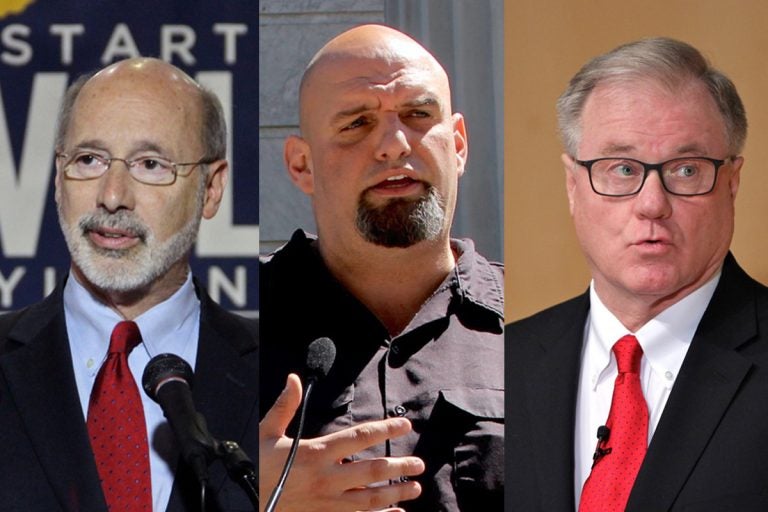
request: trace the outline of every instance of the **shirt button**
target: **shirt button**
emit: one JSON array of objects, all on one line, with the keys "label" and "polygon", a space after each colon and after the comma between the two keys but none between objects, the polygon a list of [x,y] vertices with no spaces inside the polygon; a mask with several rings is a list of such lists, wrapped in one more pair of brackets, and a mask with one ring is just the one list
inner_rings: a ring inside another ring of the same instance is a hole
[{"label": "shirt button", "polygon": [[93,359],[91,358],[89,358],[86,362],[86,366],[89,370],[90,369],[94,366],[95,363]]},{"label": "shirt button", "polygon": [[398,355],[400,351],[400,350],[398,345],[394,345],[392,347],[391,345],[390,351],[393,353],[391,354]]},{"label": "shirt button", "polygon": [[394,407],[394,411],[397,416],[405,416],[407,409],[402,405],[398,405]]},{"label": "shirt button", "polygon": [[668,380],[673,380],[674,376],[674,374],[670,371],[666,371],[665,374],[665,378]]}]

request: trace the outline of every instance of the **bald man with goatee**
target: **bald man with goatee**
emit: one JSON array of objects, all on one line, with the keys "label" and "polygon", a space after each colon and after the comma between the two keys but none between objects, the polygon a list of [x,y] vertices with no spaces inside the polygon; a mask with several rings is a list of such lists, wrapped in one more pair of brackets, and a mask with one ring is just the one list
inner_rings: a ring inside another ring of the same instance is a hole
[{"label": "bald man with goatee", "polygon": [[310,439],[301,443],[294,473],[287,481],[282,510],[363,510],[454,511],[503,509],[503,267],[478,255],[471,240],[450,238],[460,176],[464,173],[469,149],[463,115],[452,111],[449,81],[444,69],[425,48],[405,34],[383,25],[365,25],[348,30],[325,45],[308,64],[300,86],[300,134],[286,138],[284,156],[289,178],[311,199],[318,236],[297,229],[289,243],[261,261],[261,394],[263,418],[260,424],[261,494],[272,488],[294,430],[288,427],[301,398],[301,374],[308,345],[320,336],[334,340],[338,355],[328,375],[318,385],[309,406],[306,433]]}]

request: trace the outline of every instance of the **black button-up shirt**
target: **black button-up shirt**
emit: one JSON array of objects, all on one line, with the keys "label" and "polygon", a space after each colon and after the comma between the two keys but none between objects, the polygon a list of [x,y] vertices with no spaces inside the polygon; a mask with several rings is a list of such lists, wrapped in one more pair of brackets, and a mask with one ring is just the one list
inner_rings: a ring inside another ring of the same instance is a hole
[{"label": "black button-up shirt", "polygon": [[317,385],[310,403],[304,436],[315,437],[364,422],[395,416],[406,416],[414,425],[411,433],[355,455],[355,458],[413,455],[421,457],[427,466],[424,474],[416,478],[422,484],[422,495],[417,500],[401,504],[409,511],[503,510],[503,266],[490,263],[477,253],[471,240],[451,240],[452,247],[459,256],[455,267],[402,332],[393,338],[379,320],[332,277],[321,260],[313,240],[298,230],[288,244],[260,262],[261,379],[260,399],[262,417],[281,392],[288,372],[302,373],[308,344],[324,335],[334,340],[338,354],[328,376]]}]

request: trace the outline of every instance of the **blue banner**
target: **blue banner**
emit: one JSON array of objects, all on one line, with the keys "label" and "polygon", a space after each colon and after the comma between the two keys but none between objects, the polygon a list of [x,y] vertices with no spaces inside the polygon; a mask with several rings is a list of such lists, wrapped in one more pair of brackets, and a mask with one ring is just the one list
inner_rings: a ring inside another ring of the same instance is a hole
[{"label": "blue banner", "polygon": [[231,166],[230,183],[219,213],[213,220],[203,222],[192,262],[193,270],[217,301],[232,311],[251,312],[258,310],[258,147],[257,142],[258,112],[257,1],[128,0],[0,0],[0,311],[15,309],[40,300],[54,287],[69,266],[69,255],[59,228],[53,196],[55,117],[67,85],[80,75],[125,58],[139,56],[157,57],[175,64],[217,94],[222,102],[230,131],[229,158]]}]

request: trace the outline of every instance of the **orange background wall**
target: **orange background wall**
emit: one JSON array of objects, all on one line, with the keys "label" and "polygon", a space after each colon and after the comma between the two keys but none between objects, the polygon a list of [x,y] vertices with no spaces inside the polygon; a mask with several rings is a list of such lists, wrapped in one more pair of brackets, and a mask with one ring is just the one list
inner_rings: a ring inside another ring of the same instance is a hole
[{"label": "orange background wall", "polygon": [[741,184],[736,204],[736,230],[732,248],[738,260],[753,277],[768,285],[768,2],[760,0],[505,0],[505,212],[506,320],[512,322],[584,291],[590,281],[587,269],[574,235],[567,207],[563,171],[559,158],[562,151],[556,129],[555,102],[570,78],[588,59],[627,41],[653,36],[667,36],[681,39],[694,45],[717,67],[734,81],[745,104],[749,126]]}]

